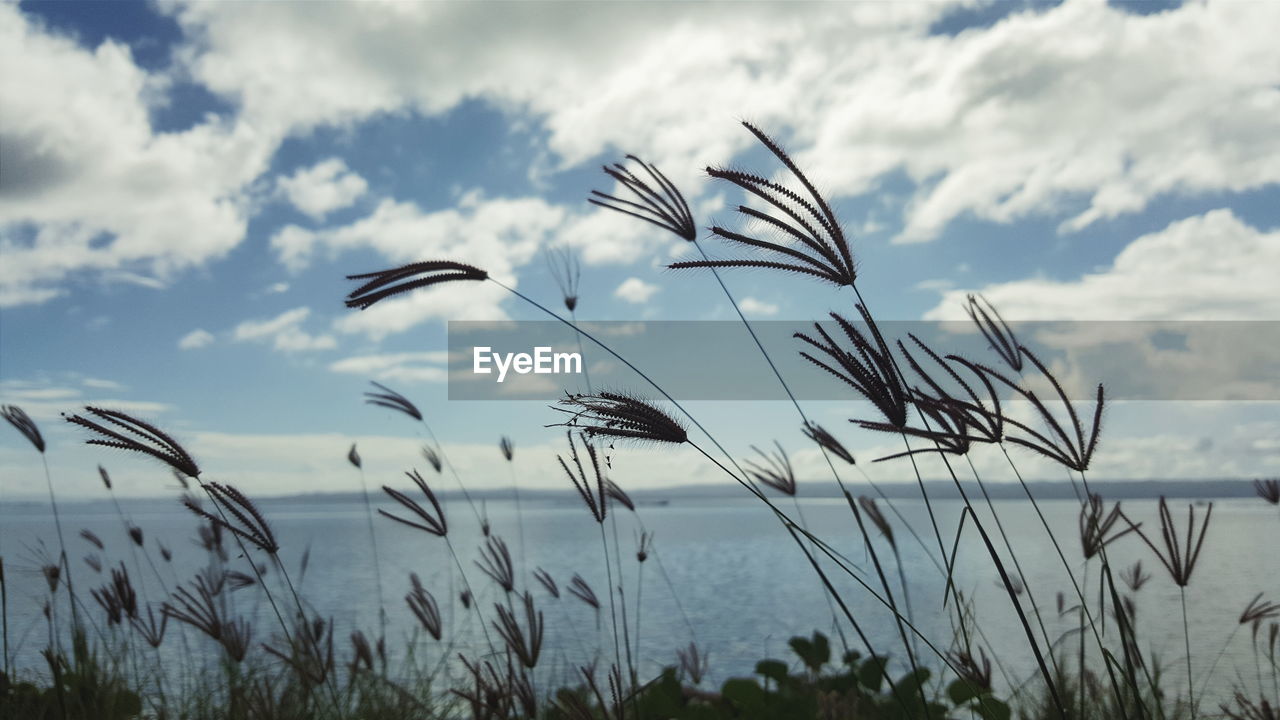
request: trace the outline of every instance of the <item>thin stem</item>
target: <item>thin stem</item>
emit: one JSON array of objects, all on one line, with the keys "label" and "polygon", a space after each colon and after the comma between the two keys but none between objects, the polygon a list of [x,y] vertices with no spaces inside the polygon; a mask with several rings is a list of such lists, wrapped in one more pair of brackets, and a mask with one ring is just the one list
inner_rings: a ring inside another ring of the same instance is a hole
[{"label": "thin stem", "polygon": [[445,452],[443,447],[428,423],[424,418],[421,422],[445,467],[449,469],[464,497],[471,509],[479,527],[483,528],[484,521],[481,515],[459,475]]},{"label": "thin stem", "polygon": [[1186,658],[1186,664],[1188,680],[1188,687],[1189,701],[1191,708],[1192,720],[1197,717],[1197,708],[1195,697],[1189,636],[1189,628],[1187,612],[1186,591],[1185,585],[1180,585],[1180,599]]},{"label": "thin stem", "polygon": [[73,632],[79,628],[79,618],[75,603],[72,574],[67,554],[64,536],[48,463],[45,454],[40,452],[51,506],[55,521],[55,527],[59,539],[60,553],[60,561],[66,574],[66,585],[70,609],[72,616]]},{"label": "thin stem", "polygon": [[617,614],[614,595],[615,589],[613,584],[612,569],[609,559],[607,542],[603,524],[598,522],[608,585],[613,639],[615,649],[615,659],[620,669],[622,665],[622,658],[617,625]]},{"label": "thin stem", "polygon": [[367,519],[367,524],[374,563],[375,574],[379,603],[379,617],[380,637],[385,640],[387,616],[381,566],[376,536],[371,498],[368,490],[366,478],[363,468],[358,466],[361,481],[363,498]]}]

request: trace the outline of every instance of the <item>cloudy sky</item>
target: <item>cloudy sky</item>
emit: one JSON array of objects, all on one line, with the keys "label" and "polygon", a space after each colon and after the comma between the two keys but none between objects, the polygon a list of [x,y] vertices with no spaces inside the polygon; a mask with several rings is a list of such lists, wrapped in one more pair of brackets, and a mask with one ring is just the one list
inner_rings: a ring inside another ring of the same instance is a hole
[{"label": "cloudy sky", "polygon": [[[1280,321],[1280,45],[1280,3],[1111,4],[1074,0],[1057,3],[638,4],[530,3],[0,3],[0,400],[24,407],[43,427],[56,480],[67,494],[100,495],[95,465],[109,467],[123,493],[154,494],[167,488],[163,469],[86,447],[57,414],[95,403],[149,417],[188,443],[210,475],[261,493],[353,488],[344,455],[354,440],[375,476],[395,476],[414,462],[422,431],[401,417],[361,403],[369,379],[389,383],[419,403],[459,468],[477,485],[506,483],[496,440],[512,435],[527,483],[560,486],[551,459],[564,443],[544,402],[449,402],[441,379],[446,320],[538,318],[491,283],[433,288],[359,313],[343,308],[347,274],[423,259],[463,259],[537,299],[559,304],[545,250],[568,247],[582,259],[579,316],[589,320],[729,320],[733,311],[709,275],[665,271],[690,244],[585,202],[590,189],[614,189],[599,167],[632,152],[658,165],[688,196],[700,226],[732,224],[740,195],[706,177],[705,166],[732,164],[773,176],[779,169],[739,124],[745,118],[782,140],[835,206],[853,240],[863,296],[883,320],[959,318],[965,292],[982,291],[1011,319]],[[1280,414],[1275,403],[1133,403],[1112,408],[1094,474],[1100,477],[1249,477],[1280,474]],[[750,317],[801,321],[851,309],[848,292],[750,271],[725,276]],[[788,405],[721,402],[693,407],[734,452],[778,438],[818,477]],[[639,449],[619,453],[619,479],[639,485],[712,480],[691,455]],[[0,495],[13,498],[41,490],[40,457],[7,426],[0,434]],[[850,430],[847,405],[813,402],[808,410],[868,459],[895,443]],[[885,482],[904,477],[904,467],[870,467]],[[672,348],[669,372],[697,361]],[[1000,481],[1002,465],[985,455],[974,459]]]}]

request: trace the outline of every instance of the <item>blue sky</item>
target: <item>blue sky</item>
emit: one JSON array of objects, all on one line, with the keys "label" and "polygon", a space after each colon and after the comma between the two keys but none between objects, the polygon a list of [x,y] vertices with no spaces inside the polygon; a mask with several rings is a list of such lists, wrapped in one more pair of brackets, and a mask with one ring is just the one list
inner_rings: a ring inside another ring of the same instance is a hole
[{"label": "blue sky", "polygon": [[[506,482],[495,444],[501,434],[514,436],[530,483],[558,487],[552,459],[563,443],[542,403],[450,403],[438,375],[447,319],[542,319],[492,286],[437,288],[357,314],[342,307],[347,274],[420,259],[451,258],[473,262],[536,298],[559,304],[543,251],[567,247],[583,260],[580,317],[589,320],[730,320],[732,311],[709,276],[664,271],[689,245],[584,201],[591,189],[613,190],[600,168],[630,151],[658,164],[688,195],[699,225],[731,224],[740,197],[701,172],[708,165],[733,164],[772,174],[779,170],[738,123],[746,118],[780,138],[829,197],[854,240],[863,295],[882,319],[959,318],[964,292],[983,291],[1011,319],[1280,320],[1274,268],[1280,267],[1280,55],[1267,31],[1280,21],[1280,9],[1269,3],[1125,4],[1067,3],[646,5],[639,4],[0,3],[0,367],[0,400],[27,408],[51,439],[50,461],[66,493],[94,495],[97,462],[111,467],[123,492],[151,495],[165,487],[163,470],[85,447],[57,415],[94,402],[144,415],[183,437],[214,475],[265,493],[351,489],[345,449],[357,440],[371,472],[398,474],[416,458],[417,428],[360,400],[371,378],[390,384],[423,406],[456,462],[480,485]],[[1247,477],[1280,473],[1280,423],[1273,403],[1162,403],[1113,408],[1096,472],[1102,477]],[[802,280],[748,272],[725,276],[753,318],[805,320],[849,308],[849,295]],[[818,466],[787,407],[729,403],[697,407],[702,419],[737,452],[779,437],[804,473]],[[620,471],[636,484],[713,480],[689,454],[628,451]],[[15,432],[0,433],[0,495],[31,494],[40,462]],[[894,443],[847,430],[852,408],[819,402],[809,410],[869,458]],[[904,468],[876,467],[886,481],[901,479]]]}]

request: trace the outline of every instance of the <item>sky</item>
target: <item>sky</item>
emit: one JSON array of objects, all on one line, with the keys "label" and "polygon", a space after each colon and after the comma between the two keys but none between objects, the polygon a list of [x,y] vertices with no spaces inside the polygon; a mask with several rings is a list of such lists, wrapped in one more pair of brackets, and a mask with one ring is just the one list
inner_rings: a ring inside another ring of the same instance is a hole
[{"label": "sky", "polygon": [[[264,3],[0,3],[0,402],[22,406],[43,429],[54,483],[65,496],[104,498],[96,466],[108,467],[122,495],[161,495],[175,486],[164,467],[95,447],[58,416],[94,404],[143,416],[179,437],[210,477],[258,494],[357,490],[359,478],[344,458],[356,442],[371,481],[392,482],[421,461],[422,427],[362,401],[370,379],[390,385],[416,402],[461,474],[479,488],[509,483],[497,440],[513,437],[520,483],[565,487],[553,457],[568,447],[546,402],[449,402],[443,362],[448,320],[546,319],[490,282],[429,288],[358,313],[343,306],[350,275],[429,258],[465,261],[551,306],[561,306],[546,251],[569,250],[581,261],[580,320],[732,320],[735,313],[710,275],[664,268],[695,251],[682,239],[585,202],[590,190],[617,191],[600,167],[634,153],[659,167],[686,194],[699,227],[736,226],[740,192],[707,176],[706,166],[731,166],[788,179],[740,123],[746,119],[780,140],[832,204],[851,238],[866,302],[880,320],[962,319],[965,293],[983,292],[1009,320],[1280,321],[1280,45],[1280,5],[1265,2],[1127,3],[1072,0],[1061,3]],[[1234,401],[1112,403],[1092,473],[1101,478],[1242,478],[1280,475],[1280,407]],[[697,418],[740,458],[776,439],[792,454],[801,478],[821,477],[819,453],[805,443],[793,408],[781,403],[690,403]],[[723,277],[750,319],[807,321],[853,310],[848,292],[797,278],[731,270]],[[634,487],[727,480],[689,449],[618,448],[615,478]],[[898,449],[900,440],[855,430],[846,420],[869,412],[857,403],[809,402],[805,411],[839,435],[876,479],[908,480],[909,466],[869,461]],[[0,498],[33,497],[45,492],[41,457],[16,431],[0,427]],[[973,458],[987,480],[1010,481],[1002,456],[984,451]],[[1213,361],[1274,368],[1270,355],[1242,357],[1216,347]],[[1021,456],[1030,476],[1062,479],[1062,469]],[[698,365],[672,347],[662,373]],[[733,255],[704,229],[701,241],[713,256]],[[1075,340],[1055,362],[1069,376],[1072,356]]]}]

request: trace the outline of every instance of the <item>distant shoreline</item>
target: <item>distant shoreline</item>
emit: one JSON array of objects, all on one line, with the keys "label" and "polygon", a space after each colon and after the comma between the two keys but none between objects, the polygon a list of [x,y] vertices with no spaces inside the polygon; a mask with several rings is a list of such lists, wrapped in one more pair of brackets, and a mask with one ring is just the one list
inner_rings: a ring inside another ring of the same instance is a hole
[{"label": "distant shoreline", "polygon": [[[1090,480],[1090,488],[1108,500],[1131,500],[1154,499],[1164,496],[1172,499],[1209,500],[1247,498],[1256,496],[1252,480],[1162,480]],[[685,500],[750,499],[738,485],[724,483],[627,490],[634,501],[644,505],[675,504]],[[284,495],[255,497],[255,501],[268,506],[287,502],[334,503],[363,502],[360,492],[333,492],[329,493],[299,493]],[[1075,499],[1078,486],[1064,481],[1033,481],[1027,482],[1037,500]],[[570,489],[559,490],[526,488],[520,491],[523,502],[578,503],[581,499]],[[838,488],[829,482],[801,482],[798,495],[802,499],[837,499],[842,497]],[[1023,487],[1013,482],[986,482],[985,487],[992,500],[1025,500]],[[879,489],[891,499],[919,499],[920,491],[915,482],[878,482]],[[954,484],[948,481],[926,481],[924,485],[932,500],[958,500],[960,496]],[[508,489],[471,490],[470,495],[474,500],[505,501],[513,499]],[[0,508],[9,508],[47,505],[47,498],[33,497],[22,499],[0,499]],[[177,492],[165,495],[131,497],[130,501],[172,503]],[[873,491],[863,481],[852,479],[846,483],[852,493],[874,495]],[[102,503],[102,498],[60,499],[60,503],[69,506]],[[442,501],[463,500],[461,492],[444,489],[438,494]],[[981,497],[981,491],[975,482],[961,482],[966,495]]]}]

